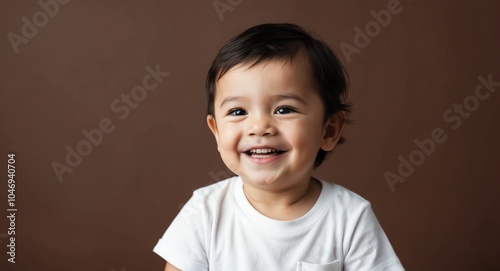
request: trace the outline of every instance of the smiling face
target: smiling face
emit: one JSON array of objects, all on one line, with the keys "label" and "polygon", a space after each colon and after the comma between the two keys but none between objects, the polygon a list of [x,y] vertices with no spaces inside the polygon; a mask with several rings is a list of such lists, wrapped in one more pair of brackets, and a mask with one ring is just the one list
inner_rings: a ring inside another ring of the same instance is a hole
[{"label": "smiling face", "polygon": [[217,83],[214,104],[215,116],[207,116],[208,125],[215,137],[221,157],[228,168],[241,177],[246,184],[269,190],[280,190],[295,186],[309,180],[313,169],[315,158],[320,148],[329,151],[333,149],[339,138],[343,126],[342,115],[337,115],[324,122],[324,105],[312,81],[310,74],[310,66],[305,55],[299,52],[293,61],[276,59],[265,61],[251,67],[251,63],[244,63],[231,68]]}]

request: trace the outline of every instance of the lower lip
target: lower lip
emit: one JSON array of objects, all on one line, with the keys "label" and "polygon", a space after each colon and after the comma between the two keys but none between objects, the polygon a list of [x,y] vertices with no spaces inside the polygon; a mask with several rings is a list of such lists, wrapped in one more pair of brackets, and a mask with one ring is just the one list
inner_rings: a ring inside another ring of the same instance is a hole
[{"label": "lower lip", "polygon": [[250,161],[259,164],[264,164],[273,162],[281,158],[286,152],[284,152],[282,153],[277,155],[273,155],[263,158],[258,158],[250,156],[251,155],[244,154]]}]

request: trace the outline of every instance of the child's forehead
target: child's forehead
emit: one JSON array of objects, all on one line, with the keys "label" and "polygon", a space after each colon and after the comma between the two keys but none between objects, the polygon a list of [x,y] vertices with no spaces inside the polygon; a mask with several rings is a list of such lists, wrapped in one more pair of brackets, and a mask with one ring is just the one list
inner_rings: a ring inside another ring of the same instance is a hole
[{"label": "child's forehead", "polygon": [[310,68],[306,58],[296,58],[292,60],[286,59],[275,59],[267,60],[257,63],[255,61],[238,64],[233,67],[218,80],[215,95],[217,103],[230,97],[267,97],[287,97],[291,96],[300,97],[308,96],[310,92],[317,94],[311,76]]},{"label": "child's forehead", "polygon": [[[262,60],[256,59],[248,60],[235,65],[229,69],[220,77],[218,81],[226,81],[229,77],[233,77],[233,79],[250,74],[254,76],[256,80],[267,78],[271,75],[278,75],[281,77],[293,76],[291,77],[307,77],[310,81],[312,78],[312,73],[310,61],[306,54],[298,52],[294,57],[276,57]],[[280,78],[274,78],[277,80]]]}]

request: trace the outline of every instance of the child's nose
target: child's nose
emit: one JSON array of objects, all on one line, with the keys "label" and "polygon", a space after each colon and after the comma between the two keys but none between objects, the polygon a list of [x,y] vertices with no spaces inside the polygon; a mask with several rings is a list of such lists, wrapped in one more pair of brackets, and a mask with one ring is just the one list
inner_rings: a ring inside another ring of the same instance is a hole
[{"label": "child's nose", "polygon": [[276,134],[277,130],[274,124],[272,117],[267,115],[268,114],[259,114],[257,115],[249,116],[247,130],[247,135],[254,136],[271,136]]}]

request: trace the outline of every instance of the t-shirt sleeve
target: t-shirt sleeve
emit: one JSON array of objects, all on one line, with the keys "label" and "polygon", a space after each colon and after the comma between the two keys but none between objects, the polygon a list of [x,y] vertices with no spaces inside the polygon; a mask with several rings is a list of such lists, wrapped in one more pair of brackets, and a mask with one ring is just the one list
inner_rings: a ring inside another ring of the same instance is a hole
[{"label": "t-shirt sleeve", "polygon": [[387,237],[377,219],[369,203],[365,202],[364,208],[361,209],[357,220],[353,221],[349,226],[352,230],[350,238],[347,238],[347,248],[344,260],[344,271],[360,271],[365,270],[376,271],[400,271],[404,269],[399,259],[395,253]]},{"label": "t-shirt sleeve", "polygon": [[206,244],[204,228],[204,220],[206,216],[202,199],[196,192],[183,207],[152,251],[156,253],[172,265],[183,271],[200,270],[208,270],[208,264],[206,252]]}]

